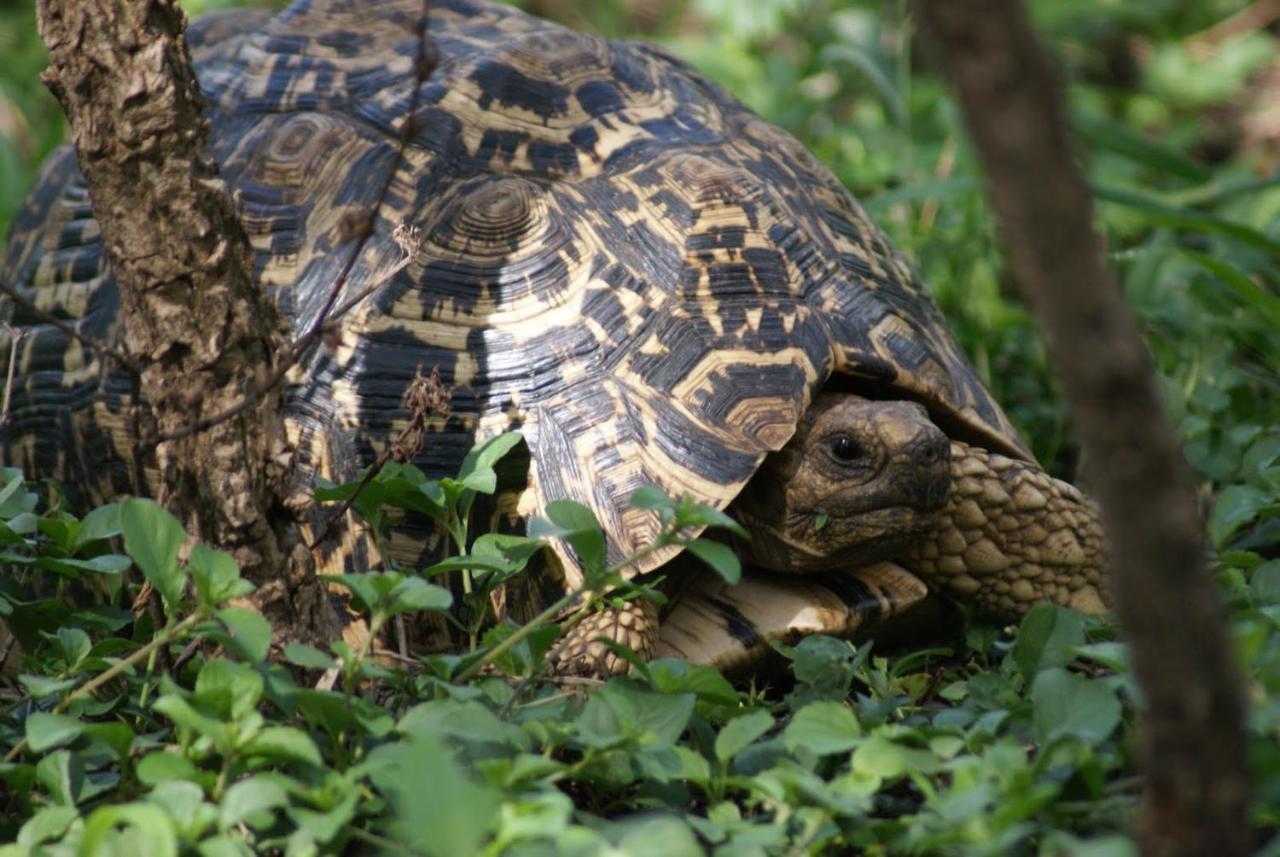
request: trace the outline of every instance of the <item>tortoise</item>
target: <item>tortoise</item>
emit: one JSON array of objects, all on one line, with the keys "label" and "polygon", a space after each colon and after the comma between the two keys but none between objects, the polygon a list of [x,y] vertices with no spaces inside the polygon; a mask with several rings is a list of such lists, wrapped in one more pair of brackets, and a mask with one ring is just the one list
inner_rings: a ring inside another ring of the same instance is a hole
[{"label": "tortoise", "polygon": [[[449,413],[432,416],[415,462],[428,476],[448,475],[475,441],[519,428],[529,449],[527,482],[514,513],[525,520],[565,497],[594,510],[614,563],[651,543],[661,527],[655,512],[628,504],[645,484],[740,514],[758,533],[740,549],[752,573],[736,591],[680,567],[686,586],[665,621],[643,604],[589,619],[564,648],[563,663],[613,671],[620,663],[593,638],[603,632],[650,656],[661,649],[716,664],[752,659],[764,640],[810,630],[847,631],[867,616],[912,604],[930,583],[999,613],[1014,614],[1045,598],[1093,611],[1105,609],[1101,535],[1092,506],[1073,487],[1046,476],[960,350],[924,285],[845,189],[802,145],[658,46],[581,34],[487,0],[437,0],[429,5],[435,68],[415,96],[419,0],[298,0],[280,14],[259,10],[216,13],[192,24],[188,35],[210,122],[210,148],[237,200],[256,255],[255,274],[297,331],[312,325],[348,253],[344,215],[369,209],[404,137],[403,156],[340,301],[367,291],[324,344],[309,351],[287,380],[286,424],[302,473],[343,480],[376,458],[408,422],[401,396],[423,366],[451,390]],[[56,475],[84,501],[147,491],[130,476],[129,382],[117,369],[43,318],[8,304],[4,317],[21,333],[3,456],[33,475]],[[1,276],[43,311],[100,340],[120,340],[116,290],[73,152],[65,146],[50,157],[10,236]],[[571,548],[557,542],[550,567],[505,602],[517,619],[578,585],[582,576]],[[333,570],[362,570],[377,561],[365,539],[346,531],[326,543]],[[406,529],[391,549],[416,563],[436,549],[429,535]],[[631,568],[642,576],[674,560],[668,549]],[[393,236],[399,226],[419,235],[405,259]],[[823,487],[842,466],[849,479]]]}]

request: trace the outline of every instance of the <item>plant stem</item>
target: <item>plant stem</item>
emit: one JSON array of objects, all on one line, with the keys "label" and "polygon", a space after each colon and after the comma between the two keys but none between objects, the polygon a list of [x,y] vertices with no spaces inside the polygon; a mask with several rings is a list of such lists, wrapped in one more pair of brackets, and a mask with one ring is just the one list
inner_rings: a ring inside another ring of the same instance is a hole
[{"label": "plant stem", "polygon": [[[153,651],[167,644],[208,617],[202,612],[197,612],[181,622],[161,632],[153,640],[113,666],[89,680],[66,696],[53,710],[54,715],[62,713],[76,700],[90,694],[125,671],[151,655]],[[7,763],[14,761],[26,746],[25,736],[4,756],[3,761]]]}]

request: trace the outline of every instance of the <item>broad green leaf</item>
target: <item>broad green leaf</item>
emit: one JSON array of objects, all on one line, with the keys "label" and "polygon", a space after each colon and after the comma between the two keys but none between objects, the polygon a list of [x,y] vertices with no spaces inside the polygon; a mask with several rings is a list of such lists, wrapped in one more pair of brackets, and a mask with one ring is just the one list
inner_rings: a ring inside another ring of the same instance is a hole
[{"label": "broad green leaf", "polygon": [[206,609],[212,609],[226,601],[249,594],[254,588],[251,582],[241,578],[239,567],[231,555],[223,551],[215,550],[203,544],[196,544],[189,553],[188,566],[194,582],[199,603]]},{"label": "broad green leaf", "polygon": [[1093,146],[1106,149],[1154,169],[1194,183],[1202,183],[1210,180],[1212,174],[1210,170],[1178,149],[1140,133],[1131,130],[1126,125],[1106,119],[1096,114],[1078,113],[1072,117],[1071,127]]},{"label": "broad green leaf", "polygon": [[58,714],[35,712],[28,717],[25,724],[27,742],[32,750],[39,753],[70,743],[80,736],[86,724],[76,718]]},{"label": "broad green leaf", "polygon": [[1042,604],[1033,608],[1022,620],[1012,654],[1014,660],[1022,674],[1030,680],[1039,671],[1047,667],[1064,666],[1074,659],[1073,647],[1085,644],[1084,619],[1078,612],[1052,604]]},{"label": "broad green leaf", "polygon": [[74,807],[66,806],[52,806],[40,810],[23,824],[18,834],[16,844],[24,849],[32,849],[36,846],[61,839],[79,815],[79,811]]},{"label": "broad green leaf", "polygon": [[465,457],[458,470],[457,481],[464,487],[480,493],[492,494],[496,489],[496,473],[493,468],[496,463],[523,440],[523,436],[517,431],[511,431],[489,439],[472,448]]},{"label": "broad green leaf", "polygon": [[603,578],[606,568],[606,549],[604,535],[594,513],[588,508],[572,500],[557,500],[548,504],[546,511],[547,519],[536,518],[531,521],[529,527],[529,535],[536,538],[562,538],[573,548],[589,586],[598,587],[604,583]]},{"label": "broad green leaf", "polygon": [[279,783],[269,776],[257,776],[231,784],[219,805],[218,826],[225,831],[240,823],[246,823],[251,827],[255,826],[256,817],[266,817],[262,820],[270,819],[270,810],[289,804],[288,795]]},{"label": "broad green leaf", "polygon": [[452,595],[450,590],[427,582],[419,577],[407,577],[397,585],[391,594],[390,611],[395,613],[413,610],[447,610],[452,604]]},{"label": "broad green leaf", "polygon": [[197,676],[194,691],[194,699],[197,704],[224,719],[231,720],[238,719],[254,709],[261,698],[264,688],[264,682],[261,674],[247,666],[222,658],[216,658],[204,664]]},{"label": "broad green leaf", "polygon": [[187,758],[175,752],[155,751],[148,754],[138,761],[135,770],[139,782],[153,786],[172,780],[193,780],[198,772],[195,765]]},{"label": "broad green leaf", "polygon": [[62,749],[45,754],[37,763],[35,769],[37,780],[44,786],[53,802],[63,805],[74,805],[78,803],[86,786],[85,770],[80,754]]},{"label": "broad green leaf", "polygon": [[939,769],[939,762],[931,751],[909,747],[893,741],[883,735],[875,734],[870,736],[854,750],[851,761],[853,772],[888,780],[910,773],[931,773]]},{"label": "broad green leaf", "polygon": [[291,663],[305,668],[319,670],[328,670],[336,665],[335,659],[330,655],[310,645],[293,643],[284,646],[283,653],[286,659]]},{"label": "broad green leaf", "polygon": [[1031,699],[1033,706],[1033,720],[1037,739],[1042,745],[1064,735],[1077,737],[1091,745],[1095,745],[1109,737],[1119,724],[1123,709],[1113,689],[1101,681],[1091,680],[1054,666],[1041,672],[1032,684]]},{"label": "broad green leaf", "polygon": [[81,520],[72,545],[73,552],[77,552],[83,547],[95,541],[113,537],[121,533],[120,512],[118,504],[114,503],[109,503],[92,510]]},{"label": "broad green leaf", "polygon": [[271,641],[272,632],[269,622],[257,610],[241,607],[226,607],[216,612],[217,619],[221,626],[220,630],[212,632],[211,636],[241,657],[250,661],[263,661],[267,656]]},{"label": "broad green leaf", "polygon": [[153,500],[131,497],[120,503],[120,525],[124,534],[126,550],[145,576],[162,596],[171,611],[181,602],[184,574],[178,563],[178,555],[187,535],[175,517]]},{"label": "broad green leaf", "polygon": [[126,857],[122,849],[109,846],[117,828],[128,827],[133,829],[129,843],[132,850],[128,857],[178,857],[178,844],[176,834],[167,816],[159,807],[145,803],[131,803],[98,807],[86,820],[80,847],[81,855],[115,855]]},{"label": "broad green leaf", "polygon": [[687,549],[713,569],[718,575],[731,585],[736,584],[740,581],[742,572],[741,563],[737,555],[725,544],[707,539],[699,538],[693,540],[686,545]]},{"label": "broad green leaf", "polygon": [[861,729],[853,711],[845,704],[833,701],[817,701],[807,705],[796,713],[781,735],[788,748],[803,747],[818,755],[822,755],[847,751],[855,747],[862,735]]},{"label": "broad green leaf", "polygon": [[240,749],[247,755],[269,758],[281,762],[300,762],[318,767],[324,764],[314,740],[302,730],[287,726],[267,726],[262,729]]},{"label": "broad green leaf", "polygon": [[79,682],[74,678],[68,678],[62,679],[36,675],[21,674],[18,681],[37,699],[59,694],[76,686]]},{"label": "broad green leaf", "polygon": [[112,554],[105,554],[87,559],[63,558],[46,556],[38,557],[33,564],[40,569],[78,578],[80,572],[115,575],[129,568],[132,563],[128,557]]},{"label": "broad green leaf", "polygon": [[728,761],[744,748],[752,743],[767,731],[774,725],[774,718],[766,711],[758,709],[730,720],[721,730],[715,739],[715,755],[721,761]]},{"label": "broad green leaf", "polygon": [[473,781],[438,740],[425,736],[415,736],[407,740],[380,745],[374,749],[360,767],[387,803],[388,811],[380,823],[385,833],[404,845],[433,857],[449,857],[475,853],[495,825],[501,799],[496,792]]},{"label": "broad green leaf", "polygon": [[650,484],[639,487],[634,491],[629,499],[629,505],[635,508],[673,511],[677,503],[663,489],[656,485]]},{"label": "broad green leaf", "polygon": [[1228,485],[1216,497],[1209,519],[1208,530],[1213,543],[1220,548],[1225,547],[1230,537],[1242,527],[1257,518],[1261,511],[1275,505],[1280,505],[1280,500],[1257,488],[1245,485]]}]

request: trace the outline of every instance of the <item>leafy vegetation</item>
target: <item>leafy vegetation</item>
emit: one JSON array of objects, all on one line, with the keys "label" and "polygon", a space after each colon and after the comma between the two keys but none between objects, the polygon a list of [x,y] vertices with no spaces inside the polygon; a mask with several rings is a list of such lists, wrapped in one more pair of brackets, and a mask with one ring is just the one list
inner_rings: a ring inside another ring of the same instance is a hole
[{"label": "leafy vegetation", "polygon": [[[736,688],[713,670],[660,660],[602,685],[565,690],[539,677],[552,634],[542,626],[482,628],[484,593],[523,567],[531,542],[464,530],[467,497],[488,492],[501,444],[475,453],[456,479],[434,482],[402,466],[383,471],[354,502],[373,527],[393,507],[438,519],[462,555],[434,569],[394,569],[343,579],[372,627],[415,613],[449,611],[475,640],[473,651],[398,664],[337,642],[328,650],[291,645],[283,663],[267,661],[268,630],[260,616],[233,603],[248,588],[227,555],[185,542],[175,520],[153,504],[132,498],[76,517],[7,469],[0,477],[0,612],[19,645],[7,653],[0,724],[0,838],[7,853],[332,853],[345,849],[427,854],[1075,854],[1108,857],[1134,853],[1125,829],[1138,792],[1132,741],[1136,694],[1115,629],[1057,608],[1037,608],[1014,630],[969,622],[964,635],[894,649],[814,637],[785,652],[790,668],[774,685]],[[1069,85],[1070,106],[1114,267],[1145,332],[1190,459],[1202,478],[1207,529],[1246,684],[1259,854],[1280,854],[1280,764],[1280,299],[1274,265],[1280,252],[1276,24],[1225,0],[1035,0],[1030,5]],[[663,2],[639,17],[622,3],[525,3],[606,33],[659,39],[798,136],[832,168],[918,265],[987,382],[1050,468],[1072,477],[1076,455],[1031,321],[1002,269],[977,170],[954,107],[902,2],[780,0]],[[61,133],[55,105],[35,87],[39,61],[29,4],[0,5],[0,138],[0,225],[7,224],[42,155]],[[585,510],[564,505],[534,537],[571,539],[584,556],[599,537]],[[668,512],[670,540],[689,522],[725,524],[705,511],[649,495]],[[470,574],[472,597],[459,606],[428,579],[441,572]],[[162,596],[162,616],[128,609],[144,580]],[[352,486],[321,486],[322,502],[343,503]],[[616,575],[599,560],[591,579]]]}]

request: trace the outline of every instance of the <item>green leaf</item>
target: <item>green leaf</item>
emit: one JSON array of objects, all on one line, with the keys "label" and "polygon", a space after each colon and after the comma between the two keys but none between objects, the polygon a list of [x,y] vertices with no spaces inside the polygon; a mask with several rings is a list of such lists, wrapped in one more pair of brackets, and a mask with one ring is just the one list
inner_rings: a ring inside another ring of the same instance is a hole
[{"label": "green leaf", "polygon": [[35,675],[21,674],[18,681],[29,691],[34,698],[39,699],[59,694],[77,685],[79,681],[75,678],[55,678]]},{"label": "green leaf", "polygon": [[381,824],[385,832],[401,844],[434,857],[449,857],[476,853],[495,825],[501,800],[497,793],[472,781],[439,741],[427,736],[415,736],[407,740],[380,745],[372,750],[360,767],[386,801],[388,810]]},{"label": "green leaf", "polygon": [[517,431],[511,431],[489,439],[473,447],[467,454],[459,468],[457,480],[464,487],[480,493],[491,494],[496,490],[497,475],[493,468],[496,463],[523,440],[523,436]]},{"label": "green leaf", "polygon": [[732,586],[740,581],[742,572],[740,560],[730,547],[722,543],[702,538],[691,540],[686,546],[688,550],[708,565],[728,583]]},{"label": "green leaf", "polygon": [[849,751],[858,743],[862,733],[853,711],[843,703],[831,701],[817,701],[807,705],[796,713],[782,734],[784,742],[788,748],[803,747],[818,755]]},{"label": "green leaf", "polygon": [[73,553],[93,542],[113,537],[122,533],[119,504],[109,503],[90,511],[81,521],[72,544]]},{"label": "green leaf", "polygon": [[79,812],[75,807],[65,806],[53,806],[42,809],[23,824],[18,834],[16,844],[24,849],[32,849],[36,846],[61,839],[67,832],[71,825],[79,816]]},{"label": "green leaf", "polygon": [[1265,491],[1246,485],[1229,485],[1219,492],[1214,502],[1208,525],[1209,534],[1214,544],[1220,548],[1225,547],[1230,537],[1242,527],[1256,519],[1260,512],[1273,504],[1272,498]]},{"label": "green leaf", "polygon": [[[98,807],[84,822],[84,833],[81,839],[81,853],[105,857],[119,855],[119,857],[178,857],[178,838],[169,819],[161,808],[147,803],[122,803],[122,805]],[[117,828],[129,828],[133,835],[122,843],[113,836]]]},{"label": "green leaf", "polygon": [[209,635],[227,648],[246,660],[258,662],[265,660],[270,647],[272,632],[269,622],[257,610],[241,607],[227,607],[218,611],[216,615],[222,627]]},{"label": "green leaf", "polygon": [[531,521],[529,527],[530,536],[537,538],[555,537],[565,540],[573,548],[589,586],[596,587],[605,584],[603,578],[606,571],[606,548],[604,535],[592,510],[574,501],[568,500],[557,500],[548,504],[546,511],[547,519],[536,518]]},{"label": "green leaf", "polygon": [[33,564],[38,568],[64,575],[78,577],[80,572],[88,572],[113,575],[118,574],[129,568],[132,563],[128,557],[112,554],[105,554],[87,559],[62,558],[43,556],[36,559]]},{"label": "green leaf", "polygon": [[270,810],[289,804],[288,795],[275,779],[267,776],[257,776],[231,784],[219,805],[219,827],[225,831],[240,823],[246,823],[251,827],[257,827],[255,821],[270,822]]},{"label": "green leaf", "polygon": [[177,519],[153,500],[131,497],[120,503],[120,525],[124,534],[126,550],[147,579],[161,595],[170,611],[174,610],[181,601],[184,573],[178,564],[178,555],[187,535]]},{"label": "green leaf", "polygon": [[716,737],[714,750],[717,758],[723,762],[731,759],[747,746],[751,744],[774,725],[774,718],[766,711],[758,709],[728,721]]},{"label": "green leaf", "polygon": [[883,735],[877,734],[869,737],[854,750],[851,762],[853,770],[857,773],[886,780],[897,778],[911,772],[925,774],[935,772],[939,767],[936,757],[930,751],[908,747],[893,741]]},{"label": "green leaf", "polygon": [[627,680],[614,679],[590,695],[578,719],[579,739],[590,746],[605,747],[615,744],[621,739],[629,739],[645,744],[673,744],[683,732],[692,714],[696,696],[691,693],[672,695],[652,693]]},{"label": "green leaf", "polygon": [[429,583],[418,577],[408,577],[395,587],[391,594],[391,611],[395,613],[412,610],[446,610],[452,605],[452,594],[448,589]]},{"label": "green leaf", "polygon": [[502,721],[491,711],[479,702],[444,699],[420,704],[410,709],[396,725],[397,732],[407,736],[433,737],[447,739],[450,746],[457,746],[457,742],[477,744],[491,744],[522,750],[529,748],[528,735],[517,726]]},{"label": "green leaf", "polygon": [[286,659],[293,664],[309,669],[322,670],[328,670],[336,665],[335,658],[321,650],[309,645],[296,643],[284,646],[283,653]]},{"label": "green leaf", "polygon": [[1083,645],[1085,641],[1083,616],[1075,611],[1052,604],[1042,604],[1033,608],[1022,620],[1014,646],[1012,656],[1021,673],[1030,680],[1042,668],[1067,665],[1074,659],[1073,647]]},{"label": "green leaf", "polygon": [[64,715],[36,712],[28,717],[25,724],[27,743],[33,751],[39,753],[71,743],[81,735],[85,724],[78,719]]},{"label": "green leaf", "polygon": [[1280,243],[1258,230],[1240,223],[1228,220],[1194,209],[1172,205],[1151,195],[1128,189],[1094,185],[1094,193],[1101,200],[1124,206],[1145,216],[1151,223],[1170,227],[1191,229],[1199,232],[1222,235],[1274,255],[1280,255]]},{"label": "green leaf", "polygon": [[36,778],[45,788],[54,802],[63,805],[74,805],[78,802],[86,786],[84,766],[79,754],[63,749],[46,754],[36,765]]},{"label": "green leaf", "polygon": [[1242,304],[1265,317],[1273,329],[1280,329],[1280,298],[1265,289],[1251,278],[1226,261],[1185,248],[1180,248],[1181,253],[1211,273],[1230,289]]},{"label": "green leaf", "polygon": [[56,637],[69,668],[76,669],[91,654],[92,644],[88,634],[79,628],[59,628]]},{"label": "green leaf", "polygon": [[639,487],[634,491],[629,499],[629,505],[634,508],[657,510],[674,510],[676,503],[663,489],[656,485],[650,484]]},{"label": "green leaf", "polygon": [[261,698],[264,690],[264,681],[261,674],[246,666],[226,659],[216,658],[204,664],[197,676],[194,691],[194,700],[200,706],[226,720],[238,719],[254,709]]},{"label": "green leaf", "polygon": [[1074,736],[1091,745],[1095,745],[1108,738],[1120,723],[1122,707],[1113,690],[1101,681],[1090,680],[1057,667],[1042,670],[1032,685],[1033,722],[1037,739],[1042,745],[1064,735]]},{"label": "green leaf", "polygon": [[408,576],[395,572],[370,572],[362,574],[347,574],[336,576],[332,579],[348,587],[364,609],[387,616],[412,610],[445,610],[452,604],[452,596],[449,590],[429,583],[415,576]]},{"label": "green leaf", "polygon": [[1154,169],[1198,184],[1209,181],[1213,175],[1210,170],[1181,151],[1160,141],[1131,130],[1121,123],[1114,122],[1095,114],[1078,113],[1072,117],[1071,127],[1093,146],[1106,149]]},{"label": "green leaf", "polygon": [[136,775],[141,784],[154,786],[170,780],[194,780],[198,771],[190,760],[175,752],[156,751],[150,753],[139,760],[135,769]]},{"label": "green leaf", "polygon": [[[540,667],[543,658],[559,636],[559,628],[555,625],[548,625],[531,632],[522,640],[507,650],[496,659],[494,666],[500,671],[509,675],[521,676],[530,674],[534,669]],[[520,626],[510,620],[506,620],[493,626],[486,631],[482,639],[483,649],[491,649],[518,631]]]},{"label": "green leaf", "polygon": [[252,756],[263,757],[281,762],[299,762],[317,767],[323,767],[323,761],[319,751],[311,737],[297,728],[285,726],[267,726],[262,729],[246,744],[241,748],[243,752]]},{"label": "green leaf", "polygon": [[241,578],[240,569],[232,556],[225,552],[212,549],[199,542],[191,550],[188,561],[188,567],[191,573],[200,605],[206,609],[212,609],[226,601],[249,594],[254,588],[251,582]]}]

